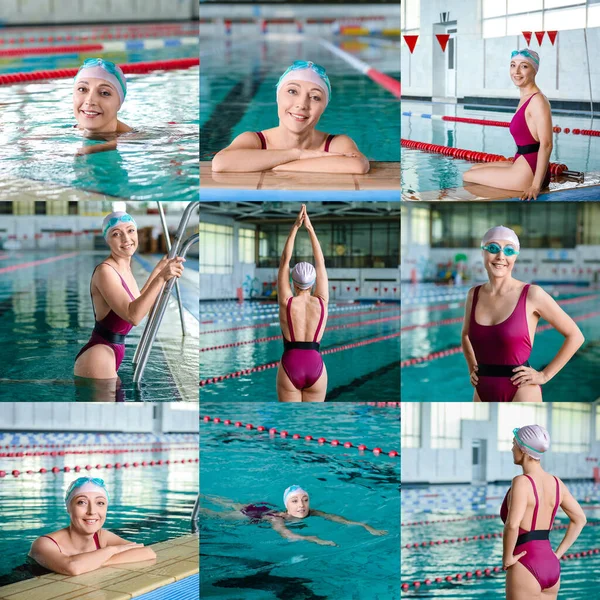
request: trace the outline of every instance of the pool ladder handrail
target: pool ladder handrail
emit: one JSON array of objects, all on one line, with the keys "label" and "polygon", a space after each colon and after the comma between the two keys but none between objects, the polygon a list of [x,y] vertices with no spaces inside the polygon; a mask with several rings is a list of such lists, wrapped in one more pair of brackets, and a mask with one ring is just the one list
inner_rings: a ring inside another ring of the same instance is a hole
[{"label": "pool ladder handrail", "polygon": [[191,529],[193,534],[197,533],[199,528],[198,527],[198,522],[200,506],[200,494],[198,494],[193,509],[191,517]]},{"label": "pool ladder handrail", "polygon": [[[163,285],[162,290],[155,302],[149,316],[143,333],[137,347],[133,358],[134,370],[133,381],[139,383],[145,370],[151,348],[156,336],[167,306],[170,295],[177,278],[173,277]],[[178,256],[184,258],[190,247],[199,241],[199,234],[192,235],[182,243],[184,233],[193,212],[199,208],[200,202],[196,201],[189,204],[185,209],[181,219],[172,245],[168,255],[169,260]]]}]

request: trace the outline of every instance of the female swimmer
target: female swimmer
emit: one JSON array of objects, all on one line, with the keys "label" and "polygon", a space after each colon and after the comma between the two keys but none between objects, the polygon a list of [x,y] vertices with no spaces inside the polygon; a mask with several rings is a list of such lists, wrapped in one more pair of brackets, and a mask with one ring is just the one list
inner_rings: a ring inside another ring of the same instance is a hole
[{"label": "female swimmer", "polygon": [[245,132],[236,137],[230,145],[216,154],[212,162],[212,170],[216,172],[253,172],[266,170],[365,174],[369,169],[369,161],[359,151],[353,140],[345,135],[333,135],[314,129],[331,98],[331,87],[329,79],[323,67],[309,61],[295,61],[281,76],[277,85],[278,127],[256,132]]},{"label": "female swimmer", "polygon": [[70,518],[69,526],[47,535],[40,536],[32,544],[29,556],[40,565],[56,573],[71,576],[83,574],[103,567],[155,559],[156,555],[151,548],[146,548],[143,544],[130,542],[103,528],[106,519],[109,497],[103,479],[80,477],[71,483],[65,495],[66,508]]},{"label": "female swimmer", "polygon": [[463,175],[464,181],[503,189],[522,191],[521,200],[536,199],[541,190],[548,187],[550,180],[549,161],[553,146],[552,141],[552,118],[550,104],[534,81],[539,68],[539,56],[534,50],[525,49],[512,51],[510,66],[510,75],[514,84],[520,89],[520,102],[510,124],[510,132],[517,146],[514,162],[504,161],[475,165]]},{"label": "female swimmer", "polygon": [[[584,342],[584,337],[576,324],[541,287],[524,283],[513,278],[512,273],[521,246],[515,231],[500,225],[487,231],[481,243],[483,262],[488,275],[489,282],[469,290],[465,308],[465,315],[462,332],[462,348],[469,368],[471,384],[475,387],[474,401],[493,402],[542,402],[541,386],[554,377],[566,364]],[[540,372],[529,366],[528,360],[531,353],[536,328],[540,318],[544,319],[566,338],[552,361]]]}]

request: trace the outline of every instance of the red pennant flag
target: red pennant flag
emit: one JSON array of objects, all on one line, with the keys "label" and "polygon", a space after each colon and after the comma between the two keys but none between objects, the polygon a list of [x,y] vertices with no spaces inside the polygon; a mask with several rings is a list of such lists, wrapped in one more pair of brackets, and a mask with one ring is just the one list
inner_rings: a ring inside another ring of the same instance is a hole
[{"label": "red pennant flag", "polygon": [[553,46],[555,42],[555,41],[558,31],[554,30],[556,31],[548,31],[547,34]]},{"label": "red pennant flag", "polygon": [[525,39],[528,46],[529,46],[531,41],[532,33],[531,31],[522,31],[522,33]]},{"label": "red pennant flag", "polygon": [[540,46],[542,45],[542,41],[544,37],[545,31],[537,32],[536,30],[535,35],[536,37]]},{"label": "red pennant flag", "polygon": [[445,52],[450,35],[448,34],[436,34],[436,37],[440,45],[443,52]]},{"label": "red pennant flag", "polygon": [[416,45],[419,36],[417,35],[403,35],[403,37],[406,43],[409,48],[411,54],[412,54]]}]

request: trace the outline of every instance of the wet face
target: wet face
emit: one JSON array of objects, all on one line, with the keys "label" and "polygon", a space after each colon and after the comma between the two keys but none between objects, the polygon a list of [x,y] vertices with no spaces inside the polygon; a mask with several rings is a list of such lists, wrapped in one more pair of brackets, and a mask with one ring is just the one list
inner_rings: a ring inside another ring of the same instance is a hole
[{"label": "wet face", "polygon": [[484,265],[490,279],[495,278],[500,278],[510,276],[517,258],[517,255],[507,256],[503,253],[505,248],[510,247],[518,250],[513,243],[501,240],[491,240],[484,245],[497,244],[503,250],[494,255],[486,250],[482,250],[482,253]]},{"label": "wet face", "polygon": [[100,132],[110,132],[117,130],[117,113],[120,107],[120,99],[117,91],[112,84],[102,79],[94,78],[88,78],[78,81],[74,84],[73,103],[74,114],[80,128],[91,131]]},{"label": "wet face", "polygon": [[310,502],[307,493],[296,493],[289,496],[286,502],[286,511],[292,516],[298,518],[304,518],[308,516],[310,510],[309,506]]},{"label": "wet face", "polygon": [[326,107],[326,93],[312,82],[290,80],[281,87],[277,95],[278,115],[281,124],[292,132],[299,133],[316,126]]},{"label": "wet face", "polygon": [[138,238],[136,226],[130,222],[119,223],[109,231],[106,240],[114,256],[123,257],[132,257],[138,246]]},{"label": "wet face", "polygon": [[510,75],[513,83],[520,88],[535,82],[535,70],[530,62],[517,56],[510,62]]},{"label": "wet face", "polygon": [[86,492],[77,495],[72,498],[69,504],[69,512],[71,519],[71,525],[77,530],[85,534],[94,534],[102,528],[105,522],[106,518],[108,502],[106,496],[96,492]]}]

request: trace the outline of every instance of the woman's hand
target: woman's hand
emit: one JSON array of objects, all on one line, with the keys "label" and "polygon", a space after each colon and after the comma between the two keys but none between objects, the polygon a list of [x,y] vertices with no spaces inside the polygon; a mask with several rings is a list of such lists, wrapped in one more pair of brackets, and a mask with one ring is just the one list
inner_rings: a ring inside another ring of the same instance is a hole
[{"label": "woman's hand", "polygon": [[185,258],[180,257],[176,257],[172,259],[167,259],[166,263],[161,271],[158,276],[166,282],[174,277],[180,278],[182,274],[184,269],[183,262],[185,262]]},{"label": "woman's hand", "polygon": [[323,540],[315,536],[307,536],[303,539],[319,544],[317,545],[330,546],[338,546],[335,542],[327,540]]},{"label": "woman's hand", "polygon": [[140,543],[130,543],[126,544],[112,546],[108,547],[113,551],[113,555],[119,554],[127,551],[144,547],[144,544]]},{"label": "woman's hand", "polygon": [[511,555],[510,557],[503,559],[503,570],[507,571],[506,570],[518,562],[520,558],[527,554],[527,551],[523,551],[517,555]]},{"label": "woman's hand", "polygon": [[302,225],[305,217],[306,205],[302,204],[294,225],[298,230]]},{"label": "woman's hand", "polygon": [[537,185],[533,184],[532,184],[530,188],[528,190],[524,191],[520,198],[520,200],[536,200],[538,195],[539,195],[541,187]]},{"label": "woman's hand", "polygon": [[313,227],[309,217],[306,210],[306,206],[304,204],[304,224],[305,228],[309,231],[313,231]]},{"label": "woman's hand", "polygon": [[155,266],[153,270],[153,274],[158,274],[164,269],[167,264],[169,259],[167,255],[164,255],[160,260]]},{"label": "woman's hand", "polygon": [[470,381],[472,386],[475,387],[478,385],[478,377],[477,375],[478,367],[476,364],[470,374]]},{"label": "woman's hand", "polygon": [[372,534],[372,535],[379,536],[387,535],[389,531],[383,530],[379,530],[367,525],[366,524],[365,528],[368,532]]},{"label": "woman's hand", "polygon": [[531,367],[527,367],[522,365],[513,369],[514,375],[511,379],[514,385],[521,387],[527,385],[542,385],[544,384],[549,380],[542,370],[542,372],[537,371]]}]

